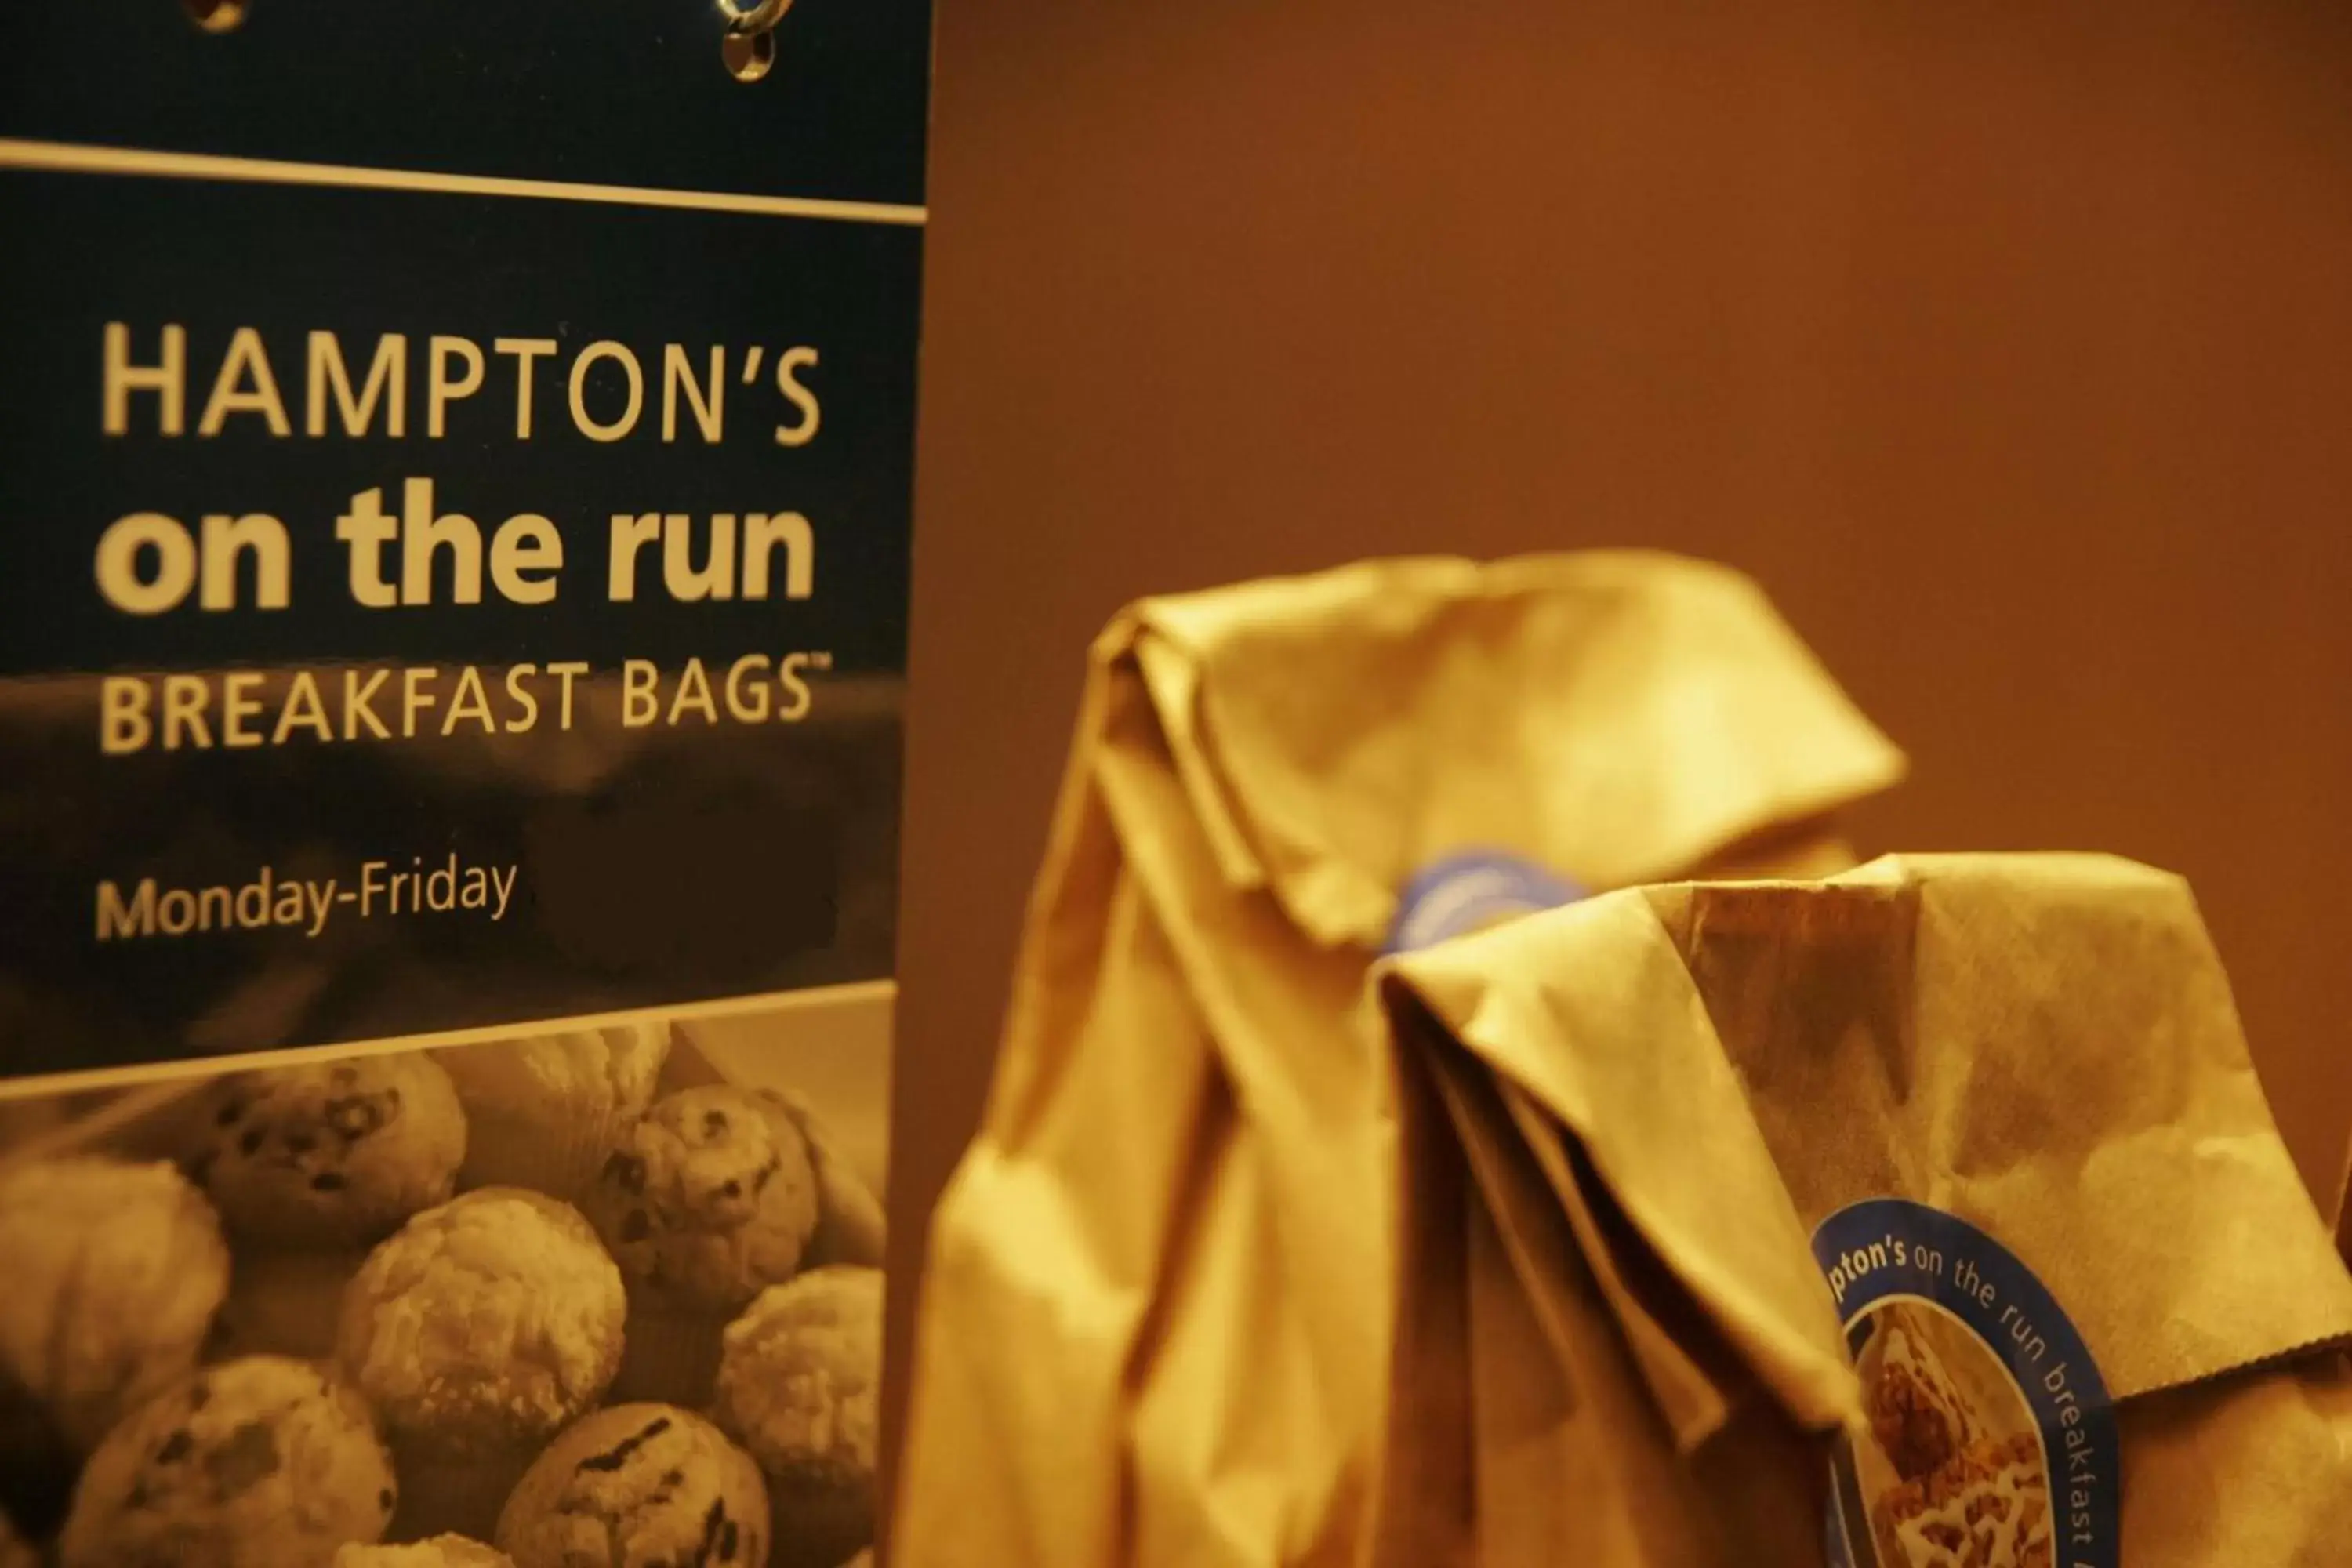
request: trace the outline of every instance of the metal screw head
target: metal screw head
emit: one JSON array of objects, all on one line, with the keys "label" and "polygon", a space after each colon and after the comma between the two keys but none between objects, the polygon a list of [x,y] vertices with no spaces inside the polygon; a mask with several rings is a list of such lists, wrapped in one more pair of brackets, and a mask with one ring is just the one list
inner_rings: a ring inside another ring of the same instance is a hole
[{"label": "metal screw head", "polygon": [[774,26],[791,7],[793,0],[716,0],[719,8],[728,22],[730,31],[744,34],[762,32]]}]

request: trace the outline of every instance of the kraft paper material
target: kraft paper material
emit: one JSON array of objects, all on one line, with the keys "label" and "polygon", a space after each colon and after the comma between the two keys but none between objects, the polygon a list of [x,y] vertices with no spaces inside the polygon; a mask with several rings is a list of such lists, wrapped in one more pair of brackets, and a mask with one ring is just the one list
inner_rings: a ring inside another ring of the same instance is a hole
[{"label": "kraft paper material", "polygon": [[[1828,823],[1838,809],[1897,780],[1902,758],[1856,710],[1743,577],[1671,556],[1605,552],[1496,563],[1415,558],[1139,604],[1098,639],[1073,754],[1030,911],[989,1109],[932,1222],[892,1550],[900,1568],[1268,1567],[1357,1562],[1387,1402],[1399,1214],[1391,1199],[1401,1124],[1367,976],[1414,873],[1465,848],[1509,850],[1593,890],[1719,866],[1727,874],[1806,874],[1852,864]],[[1554,1258],[1559,1303],[1538,1321],[1512,1295],[1479,1301],[1509,1333],[1586,1332],[1598,1283],[1570,1271],[1554,1210],[1529,1198],[1541,1235],[1480,1234],[1481,1257]],[[1694,1426],[1735,1426],[1763,1396],[1718,1345],[1689,1376]],[[1460,1304],[1433,1329],[1469,1376],[1469,1345],[1526,1400],[1512,1427],[1549,1444],[1542,1386],[1511,1378]],[[1836,1383],[1815,1344],[1776,1345],[1802,1403]],[[1457,1214],[1423,1245],[1468,1246]]]},{"label": "kraft paper material", "polygon": [[[1396,1055],[1403,1221],[1392,1400],[1377,1491],[1384,1563],[1633,1565],[1823,1562],[1822,1480],[1838,1454],[1853,1488],[1861,1568],[2318,1568],[2352,1560],[2352,1282],[2277,1133],[2245,1047],[2225,975],[2179,879],[2106,857],[1891,857],[1821,881],[1673,885],[1616,892],[1394,960],[1381,980]],[[1919,1356],[1870,1314],[1895,1305],[1928,1356],[1857,1378],[1812,1235],[1822,1222],[1882,1198],[1927,1205],[1997,1241],[2038,1286],[1982,1285],[1985,1319],[2051,1392],[2090,1387],[2082,1366],[2042,1359],[2067,1319],[2111,1403],[2119,1474],[2076,1458],[2075,1412],[2001,1390],[1994,1354],[1959,1344],[1958,1317],[1903,1294],[1854,1316],[1873,1355]],[[1917,1449],[1921,1412],[1969,1434],[1909,1485],[1874,1456]],[[2041,1433],[2043,1483],[1986,1435],[2003,1418]],[[1909,1413],[1886,1436],[1871,1426],[1888,1408]]]},{"label": "kraft paper material", "polygon": [[2352,1267],[2352,1157],[2347,1157],[2347,1167],[2336,1209],[2336,1232],[2339,1249],[2348,1267]]}]

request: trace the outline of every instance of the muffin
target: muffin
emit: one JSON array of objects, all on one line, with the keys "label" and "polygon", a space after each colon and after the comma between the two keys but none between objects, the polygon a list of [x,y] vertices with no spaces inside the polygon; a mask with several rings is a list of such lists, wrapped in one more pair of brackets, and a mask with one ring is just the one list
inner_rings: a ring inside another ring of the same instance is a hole
[{"label": "muffin", "polygon": [[869,1267],[834,1266],[814,1269],[762,1294],[725,1332],[712,1412],[719,1426],[752,1456],[766,1478],[772,1510],[774,1568],[834,1568],[872,1542],[877,1506],[876,1479],[884,1275]]},{"label": "muffin", "polygon": [[459,1178],[465,1186],[514,1185],[578,1202],[625,1128],[651,1105],[672,1042],[666,1022],[574,1031],[448,1048],[434,1054],[453,1082],[473,1131]]},{"label": "muffin", "polygon": [[512,1560],[498,1550],[460,1535],[442,1534],[416,1543],[398,1545],[347,1545],[340,1549],[330,1568],[515,1568]]},{"label": "muffin", "polygon": [[602,1399],[617,1368],[627,1307],[619,1272],[577,1210],[542,1194],[509,1188],[483,1188],[419,1215],[372,1253],[343,1295],[337,1333],[337,1359],[381,1415],[409,1486],[398,1533],[421,1536],[440,1530],[486,1536],[499,1502],[537,1447]]},{"label": "muffin", "polygon": [[761,1289],[790,1279],[801,1264],[818,1220],[816,1177],[806,1141],[784,1106],[747,1090],[722,1085],[685,1089],[658,1102],[607,1159],[588,1201],[588,1212],[630,1282],[629,1342],[617,1389],[623,1397],[704,1405],[717,1370],[719,1331]]},{"label": "muffin", "polygon": [[129,1416],[102,1440],[85,1468],[58,1548],[62,1568],[313,1568],[342,1543],[379,1540],[396,1503],[393,1468],[365,1405],[354,1391],[310,1364],[276,1357],[253,1357],[189,1374]]},{"label": "muffin", "polygon": [[835,1264],[883,1265],[887,1243],[887,1227],[882,1203],[837,1149],[833,1137],[804,1097],[793,1092],[763,1088],[754,1092],[785,1110],[806,1142],[817,1183],[819,1220],[803,1261],[803,1268]]},{"label": "muffin", "polygon": [[206,1120],[205,1142],[193,1165],[233,1236],[275,1247],[352,1246],[378,1240],[410,1215],[449,1199],[468,1142],[465,1116],[448,1076],[427,1055],[406,1053],[293,1066],[233,1075],[216,1089]]},{"label": "muffin", "polygon": [[217,1217],[207,1200],[169,1163],[131,1163],[95,1156],[35,1162],[0,1174],[0,1254],[8,1276],[0,1296],[0,1383],[29,1396],[70,1447],[84,1452],[125,1414],[193,1368],[228,1287],[229,1258]]},{"label": "muffin", "polygon": [[497,1542],[519,1568],[635,1568],[667,1563],[765,1565],[769,1508],[759,1468],[711,1423],[679,1407],[632,1403],[599,1411],[563,1433],[530,1468],[510,1497],[498,1523]]},{"label": "muffin", "polygon": [[509,1188],[483,1188],[419,1215],[371,1254],[344,1295],[337,1338],[339,1358],[396,1435],[425,1436],[453,1450],[547,1438],[602,1397],[617,1356],[625,1310],[619,1273],[578,1211],[542,1194]]},{"label": "muffin", "polygon": [[765,1287],[790,1278],[801,1262],[817,1221],[816,1180],[806,1140],[781,1104],[748,1090],[719,1085],[686,1089],[657,1103],[605,1160],[587,1210],[625,1273],[680,1302],[728,1311],[739,1309]]}]

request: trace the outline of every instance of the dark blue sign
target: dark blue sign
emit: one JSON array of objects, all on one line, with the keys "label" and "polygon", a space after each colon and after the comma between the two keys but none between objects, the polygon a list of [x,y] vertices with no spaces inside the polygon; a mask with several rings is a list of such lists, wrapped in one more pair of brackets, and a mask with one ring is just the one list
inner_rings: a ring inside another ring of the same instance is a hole
[{"label": "dark blue sign", "polygon": [[929,47],[927,0],[801,0],[783,7],[686,0],[588,0],[550,8],[415,0],[392,23],[293,0],[141,4],[0,7],[0,1076],[27,1075],[515,1024],[886,977],[892,964]]}]

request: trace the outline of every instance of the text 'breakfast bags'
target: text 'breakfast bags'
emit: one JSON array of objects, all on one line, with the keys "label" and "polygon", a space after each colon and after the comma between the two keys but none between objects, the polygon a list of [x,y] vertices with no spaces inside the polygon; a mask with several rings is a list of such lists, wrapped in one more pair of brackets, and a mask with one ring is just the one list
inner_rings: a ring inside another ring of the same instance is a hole
[{"label": "text 'breakfast bags'", "polygon": [[2263,1100],[2222,971],[2183,882],[2125,861],[2081,855],[1889,858],[1821,883],[1669,886],[1616,893],[1400,960],[1382,985],[1398,1043],[1408,1227],[1395,1389],[1379,1506],[1391,1561],[1620,1565],[1821,1563],[1871,1568],[2330,1568],[2352,1558],[2352,1285]]},{"label": "text 'breakfast bags'", "polygon": [[1113,1563],[1246,1568],[1348,1562],[1360,1531],[1366,1468],[1384,1403],[1393,1230],[1386,1065],[1364,984],[1376,954],[1493,913],[1680,872],[1706,864],[1823,869],[1851,863],[1823,817],[1895,780],[1902,764],[1743,577],[1669,556],[1611,553],[1507,561],[1401,560],[1139,604],[1098,639],[1074,753],[1030,915],[990,1108],[933,1221],[892,1556],[902,1568],[1097,1568]]}]

